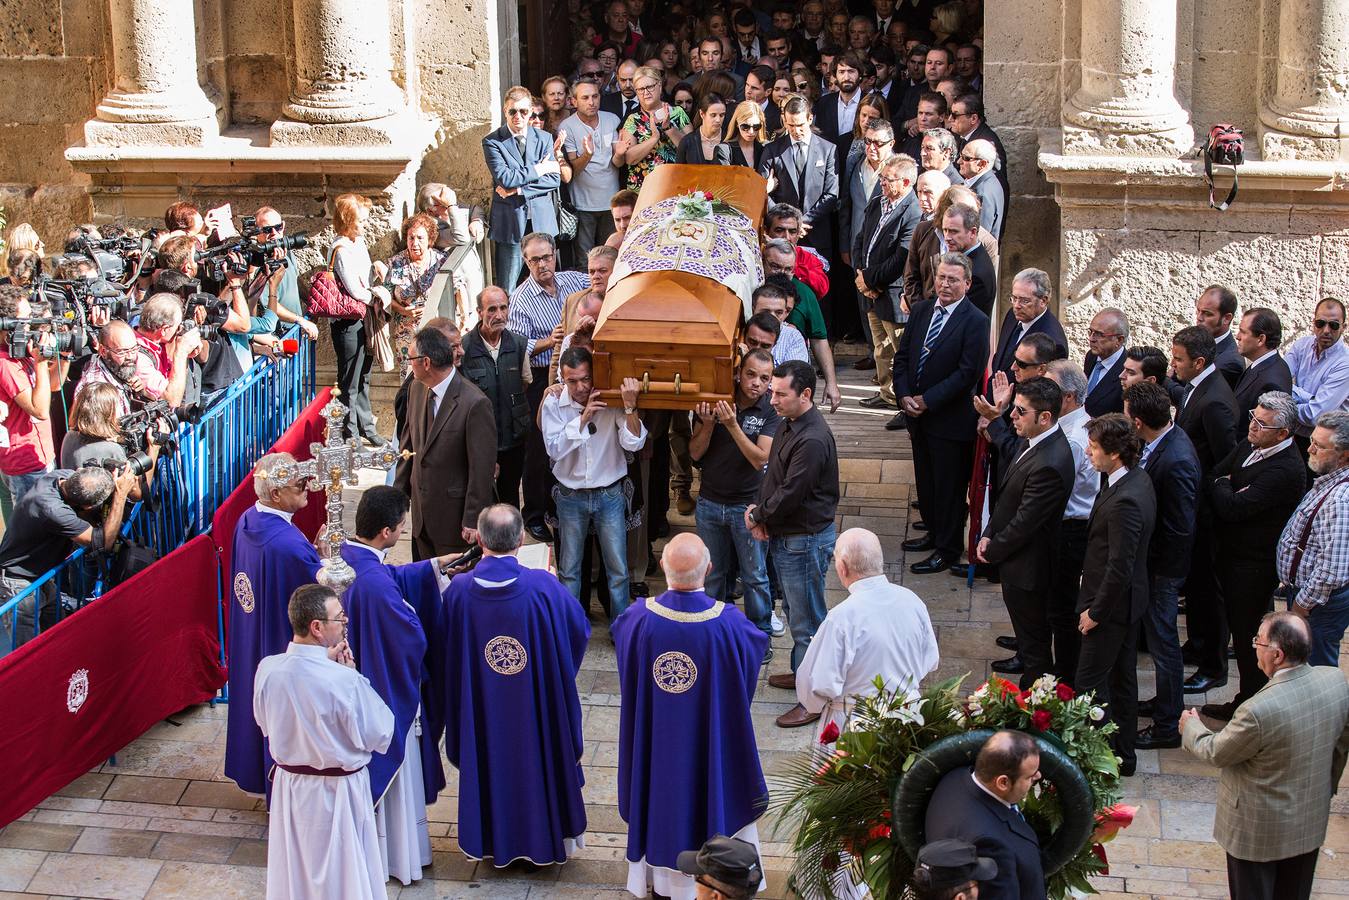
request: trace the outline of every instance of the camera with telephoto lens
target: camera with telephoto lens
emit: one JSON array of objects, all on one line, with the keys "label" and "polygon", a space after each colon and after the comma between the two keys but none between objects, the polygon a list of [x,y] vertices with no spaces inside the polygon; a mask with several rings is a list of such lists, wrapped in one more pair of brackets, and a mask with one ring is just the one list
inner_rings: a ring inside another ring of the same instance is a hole
[{"label": "camera with telephoto lens", "polygon": [[[200,280],[193,279],[182,286],[178,293],[184,300],[184,313],[182,331],[186,333],[195,327],[200,333],[203,341],[213,340],[219,336],[221,327],[228,319],[230,311],[229,301],[200,290]],[[197,309],[205,309],[205,319],[200,323],[195,322],[195,313]]]},{"label": "camera with telephoto lens", "polygon": [[105,469],[115,476],[120,475],[124,468],[129,466],[133,474],[138,477],[144,476],[153,469],[154,462],[148,454],[140,451],[128,451],[126,459],[122,459],[111,457],[86,462],[84,466],[97,466]]},{"label": "camera with telephoto lens", "polygon": [[230,275],[248,275],[248,262],[244,255],[247,239],[242,236],[235,236],[216,246],[195,252],[194,258],[202,275],[206,280],[220,284],[225,283]]},{"label": "camera with telephoto lens", "polygon": [[[170,455],[178,449],[177,433],[180,423],[196,421],[199,411],[196,406],[171,407],[165,400],[157,400],[147,404],[137,411],[119,418],[119,426],[123,435],[122,444],[128,455],[136,452],[147,453],[151,446],[156,445]],[[156,424],[164,421],[167,431],[161,431]]]},{"label": "camera with telephoto lens", "polygon": [[[74,324],[72,318],[65,316],[40,316],[24,318],[0,317],[0,331],[10,332],[9,355],[13,359],[32,358],[56,359],[60,353],[76,353],[89,346],[87,331],[81,326]],[[40,346],[38,342],[43,324],[50,326],[55,340],[53,346]]]}]

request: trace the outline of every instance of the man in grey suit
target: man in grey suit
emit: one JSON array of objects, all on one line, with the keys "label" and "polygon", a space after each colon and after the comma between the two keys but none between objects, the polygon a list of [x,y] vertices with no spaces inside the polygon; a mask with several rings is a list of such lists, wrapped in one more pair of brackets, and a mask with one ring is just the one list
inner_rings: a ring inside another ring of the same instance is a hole
[{"label": "man in grey suit", "polygon": [[506,91],[503,107],[506,123],[482,139],[484,157],[494,188],[489,220],[489,235],[494,243],[494,283],[509,292],[514,288],[522,266],[521,239],[530,232],[558,233],[553,194],[560,189],[560,167],[556,158],[552,139],[546,132],[528,125],[533,100],[528,89],[516,85]]},{"label": "man in grey suit", "polygon": [[834,246],[834,214],[838,205],[839,186],[835,145],[812,131],[813,116],[806,98],[794,95],[784,103],[782,113],[784,134],[769,143],[760,155],[757,167],[760,174],[772,180],[771,203],[787,203],[803,211],[801,242],[817,250],[826,258],[831,258]]},{"label": "man in grey suit", "polygon": [[1004,211],[1006,203],[1006,194],[996,175],[995,166],[997,158],[996,150],[991,142],[983,139],[968,142],[960,152],[958,166],[967,187],[972,188],[980,200],[980,224],[1001,241],[1005,223]]},{"label": "man in grey suit", "polygon": [[1344,769],[1349,743],[1349,685],[1339,668],[1308,666],[1311,634],[1304,619],[1285,611],[1266,614],[1253,642],[1259,667],[1270,681],[1236,709],[1229,723],[1220,732],[1210,732],[1194,708],[1183,713],[1180,720],[1184,748],[1197,758],[1221,770],[1213,837],[1226,851],[1230,895],[1237,900],[1305,900],[1310,896],[1320,847],[1325,839],[1330,803]]}]

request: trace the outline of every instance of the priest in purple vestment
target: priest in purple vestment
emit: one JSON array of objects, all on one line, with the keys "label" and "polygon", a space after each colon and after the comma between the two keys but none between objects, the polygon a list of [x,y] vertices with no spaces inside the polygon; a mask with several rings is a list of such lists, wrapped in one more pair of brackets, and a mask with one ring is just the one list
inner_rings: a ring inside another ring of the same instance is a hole
[{"label": "priest in purple vestment", "polygon": [[575,681],[591,631],[581,606],[551,573],[523,567],[515,557],[523,541],[523,522],[518,509],[500,503],[483,511],[478,518],[479,539],[485,555],[473,571],[457,575],[444,595],[444,612],[439,634],[444,643],[445,752],[459,772],[458,840],[463,853],[473,859],[491,858],[498,868],[521,859],[539,865],[565,862],[574,849],[581,846],[587,820],[582,795],[582,713]]},{"label": "priest in purple vestment", "polygon": [[709,551],[697,534],[679,534],[666,545],[661,562],[670,589],[658,597],[636,601],[612,623],[621,693],[618,795],[619,813],[628,825],[628,891],[644,898],[649,888],[674,900],[693,900],[696,890],[695,879],[677,870],[679,853],[696,850],[715,834],[731,835],[759,846],[756,821],[766,809],[768,797],[751,719],[751,703],[769,638],[738,609],[708,596],[702,589],[711,567]]},{"label": "priest in purple vestment", "polygon": [[373,754],[369,768],[385,873],[406,885],[423,877],[421,869],[432,862],[426,810],[446,784],[438,747],[441,731],[431,666],[439,664],[439,654],[428,640],[438,618],[443,583],[440,568],[452,559],[451,555],[397,566],[384,563],[387,552],[398,543],[407,525],[409,497],[395,487],[377,486],[364,491],[355,514],[355,538],[343,544],[340,555],[355,572],[355,578],[343,600],[349,618],[348,639],[357,667],[395,715],[395,732],[387,751]]},{"label": "priest in purple vestment", "polygon": [[313,583],[321,562],[316,549],[292,522],[292,516],[306,505],[309,499],[305,478],[278,484],[266,475],[277,465],[296,462],[289,453],[272,453],[260,458],[253,471],[256,505],[240,518],[233,536],[232,570],[225,588],[230,606],[227,640],[228,685],[230,701],[227,708],[227,737],[224,773],[246,792],[266,795],[273,761],[262,733],[253,715],[254,675],[262,658],[285,652],[293,634],[288,618],[288,602],[296,587]]}]

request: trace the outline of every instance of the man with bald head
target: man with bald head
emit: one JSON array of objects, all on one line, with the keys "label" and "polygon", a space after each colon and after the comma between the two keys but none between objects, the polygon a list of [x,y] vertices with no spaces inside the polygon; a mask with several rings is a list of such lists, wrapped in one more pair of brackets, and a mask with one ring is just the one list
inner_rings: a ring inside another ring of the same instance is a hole
[{"label": "man with bald head", "polygon": [[628,890],[636,896],[646,896],[649,887],[664,896],[689,897],[695,889],[692,878],[677,871],[678,853],[697,849],[714,834],[731,835],[759,846],[756,820],[766,808],[768,794],[759,759],[750,709],[768,638],[735,607],[709,597],[702,589],[711,567],[709,550],[697,535],[686,533],[675,536],[665,547],[661,563],[670,589],[658,597],[638,600],[617,617],[611,628],[616,650],[621,696],[618,791],[620,814],[627,823]]},{"label": "man with bald head", "polygon": [[924,602],[909,589],[893,584],[884,576],[884,559],[879,537],[867,529],[855,528],[845,531],[835,544],[834,567],[849,596],[827,613],[797,670],[796,689],[799,703],[810,713],[820,714],[817,735],[831,722],[842,729],[856,697],[875,694],[874,678],[881,677],[890,691],[900,687],[916,695],[920,680],[937,667],[939,660],[937,641]]},{"label": "man with bald head", "polygon": [[976,139],[968,142],[960,152],[958,166],[966,185],[975,191],[981,202],[980,207],[981,224],[988,232],[1001,239],[1005,220],[1004,211],[1006,203],[1005,192],[996,175],[997,152],[991,141],[984,139]]},{"label": "man with bald head", "polygon": [[1129,321],[1121,310],[1108,307],[1097,313],[1089,323],[1087,336],[1090,349],[1084,359],[1084,372],[1089,380],[1084,405],[1092,418],[1110,412],[1123,412],[1123,399],[1120,375],[1124,367],[1125,346],[1129,335]]}]

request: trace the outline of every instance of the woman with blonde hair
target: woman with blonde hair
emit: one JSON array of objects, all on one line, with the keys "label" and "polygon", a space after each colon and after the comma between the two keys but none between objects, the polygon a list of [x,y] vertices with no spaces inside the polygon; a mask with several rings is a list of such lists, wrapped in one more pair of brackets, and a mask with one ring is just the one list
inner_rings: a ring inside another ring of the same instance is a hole
[{"label": "woman with blonde hair", "polygon": [[[373,204],[368,197],[347,193],[334,199],[332,223],[337,238],[332,245],[329,264],[334,278],[343,292],[369,306],[375,296],[371,286],[383,281],[387,270],[383,264],[373,264],[363,235]],[[331,319],[331,333],[337,360],[337,373],[341,399],[349,411],[343,426],[343,438],[358,436],[373,446],[382,443],[376,430],[369,395],[369,375],[373,361],[366,349],[366,319],[364,315],[355,320]]]},{"label": "woman with blonde hair", "polygon": [[755,170],[762,149],[767,140],[765,132],[765,118],[759,105],[753,101],[742,101],[735,108],[727,123],[725,140],[730,146],[730,164],[744,166]]},{"label": "woman with blonde hair", "polygon": [[963,26],[964,12],[960,0],[951,0],[935,8],[930,19],[929,28],[933,33],[934,39],[931,45],[943,44],[959,35]]}]

